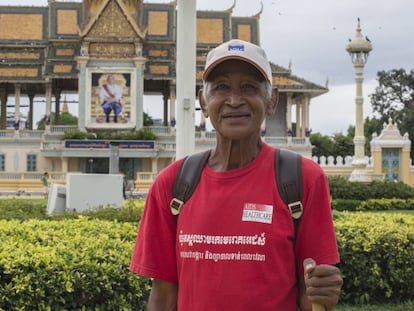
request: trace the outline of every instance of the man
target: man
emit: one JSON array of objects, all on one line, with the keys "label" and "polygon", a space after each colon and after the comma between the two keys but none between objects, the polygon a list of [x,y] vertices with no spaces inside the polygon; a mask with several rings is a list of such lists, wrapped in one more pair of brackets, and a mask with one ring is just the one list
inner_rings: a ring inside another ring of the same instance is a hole
[{"label": "man", "polygon": [[120,86],[116,84],[114,76],[110,74],[107,78],[107,83],[102,86],[99,93],[99,96],[102,101],[101,105],[104,112],[106,116],[106,122],[109,123],[110,121],[110,114],[113,110],[114,114],[114,123],[118,122],[118,117],[122,110],[122,108],[120,100],[122,96],[122,90]]},{"label": "man", "polygon": [[44,197],[47,198],[48,196],[48,190],[49,192],[48,185],[48,172],[44,172],[43,177],[42,175],[41,179],[43,190]]},{"label": "man", "polygon": [[[148,311],[161,310],[275,310],[282,311],[311,310],[311,303],[319,303],[327,310],[331,310],[337,304],[342,283],[339,269],[335,265],[339,259],[329,200],[329,191],[326,177],[320,167],[309,159],[302,158],[303,183],[304,195],[303,199],[304,211],[298,226],[296,237],[292,217],[279,195],[275,184],[274,163],[274,149],[262,141],[260,134],[261,126],[266,114],[274,114],[278,99],[278,90],[272,87],[272,72],[264,51],[256,45],[239,40],[232,40],[215,48],[208,54],[203,77],[203,89],[199,94],[200,105],[205,117],[209,117],[217,135],[216,146],[211,151],[207,164],[203,169],[201,178],[192,196],[182,208],[177,220],[170,212],[169,204],[172,198],[173,183],[182,160],[178,160],[160,173],[149,192],[139,230],[130,268],[134,272],[154,279],[148,303]],[[248,209],[252,217],[243,216]]]}]

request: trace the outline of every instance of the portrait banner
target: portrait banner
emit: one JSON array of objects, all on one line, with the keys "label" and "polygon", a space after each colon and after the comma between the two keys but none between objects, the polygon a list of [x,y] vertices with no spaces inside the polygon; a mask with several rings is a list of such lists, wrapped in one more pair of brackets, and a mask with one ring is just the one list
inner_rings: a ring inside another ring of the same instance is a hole
[{"label": "portrait banner", "polygon": [[118,71],[113,69],[110,71],[92,71],[91,69],[87,75],[87,82],[90,87],[87,91],[86,98],[86,103],[85,107],[86,111],[85,117],[86,117],[85,123],[87,128],[131,128],[135,127],[135,100],[136,94],[131,86],[136,84],[134,82],[135,78],[132,72],[126,70]]}]

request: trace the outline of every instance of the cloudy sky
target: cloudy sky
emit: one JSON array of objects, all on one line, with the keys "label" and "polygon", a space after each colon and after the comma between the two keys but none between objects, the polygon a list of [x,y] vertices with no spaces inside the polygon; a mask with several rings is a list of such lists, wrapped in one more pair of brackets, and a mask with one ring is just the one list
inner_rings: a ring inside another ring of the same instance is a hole
[{"label": "cloudy sky", "polygon": [[[403,68],[408,71],[414,68],[414,20],[412,15],[414,11],[414,0],[409,0],[261,0],[237,0],[233,13],[237,16],[250,16],[260,11],[262,2],[263,10],[260,20],[260,42],[267,52],[271,61],[286,68],[291,61],[293,74],[323,86],[328,79],[330,92],[311,100],[310,120],[313,131],[328,135],[339,132],[345,133],[349,125],[355,124],[355,93],[354,70],[348,54],[345,50],[349,38],[354,39],[358,16],[361,21],[362,33],[371,39],[373,49],[365,67],[364,80],[364,116],[372,115],[369,95],[375,91],[377,71]],[[225,10],[232,6],[234,0],[197,0],[197,10]],[[47,5],[47,0],[0,0],[0,5]],[[145,0],[145,2],[170,2],[162,0]]]}]

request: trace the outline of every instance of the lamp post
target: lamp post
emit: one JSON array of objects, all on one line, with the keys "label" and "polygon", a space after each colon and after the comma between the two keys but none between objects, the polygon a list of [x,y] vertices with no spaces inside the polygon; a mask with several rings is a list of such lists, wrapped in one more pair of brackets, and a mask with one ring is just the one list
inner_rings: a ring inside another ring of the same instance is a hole
[{"label": "lamp post", "polygon": [[366,162],[364,151],[365,142],[363,112],[363,96],[362,91],[364,67],[367,61],[369,53],[373,49],[370,40],[366,37],[364,38],[361,32],[360,19],[358,19],[355,38],[348,43],[346,49],[350,56],[355,70],[356,94],[355,102],[356,106],[356,120],[355,125],[354,148],[354,158],[352,162],[354,169],[350,176],[350,180],[355,181],[369,181],[368,174],[366,170],[367,160]]}]

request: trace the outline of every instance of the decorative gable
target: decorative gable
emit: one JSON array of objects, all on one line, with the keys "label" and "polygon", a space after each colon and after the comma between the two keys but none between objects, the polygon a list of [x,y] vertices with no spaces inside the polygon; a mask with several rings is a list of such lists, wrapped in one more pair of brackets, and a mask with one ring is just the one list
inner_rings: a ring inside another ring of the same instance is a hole
[{"label": "decorative gable", "polygon": [[146,32],[141,31],[134,19],[135,13],[130,10],[122,0],[103,0],[98,7],[94,7],[94,12],[90,14],[90,19],[87,24],[81,32],[82,43],[81,56],[87,56],[99,58],[127,58],[141,56],[142,52],[142,42]]},{"label": "decorative gable", "polygon": [[113,38],[127,38],[136,37],[137,35],[121,8],[115,0],[108,2],[106,6],[99,16],[95,23],[88,33],[88,37],[96,37],[112,39]]}]

